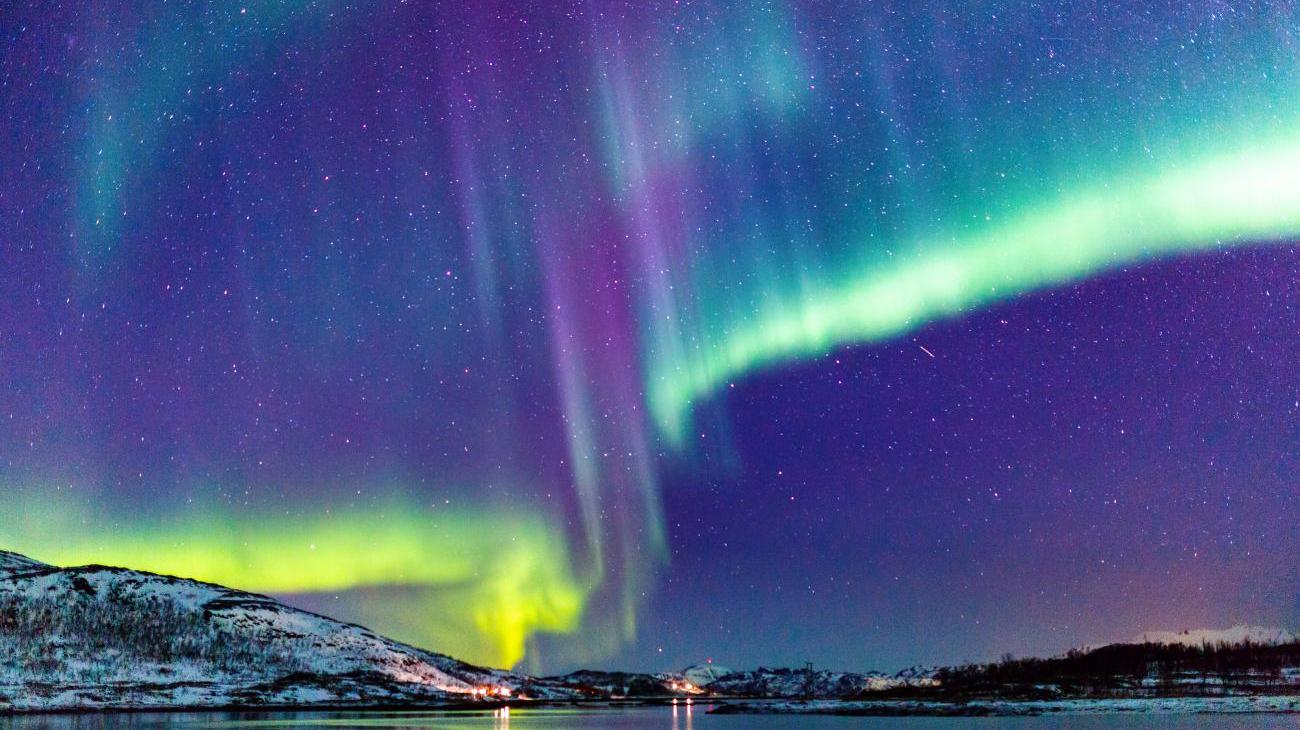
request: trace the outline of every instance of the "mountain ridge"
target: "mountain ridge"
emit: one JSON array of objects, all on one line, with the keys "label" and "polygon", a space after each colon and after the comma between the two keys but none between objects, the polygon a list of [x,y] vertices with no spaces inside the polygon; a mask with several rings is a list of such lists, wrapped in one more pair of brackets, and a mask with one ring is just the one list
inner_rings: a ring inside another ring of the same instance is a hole
[{"label": "mountain ridge", "polygon": [[0,573],[14,573],[22,571],[35,570],[54,567],[32,559],[20,554],[4,550],[0,550]]},{"label": "mountain ridge", "polygon": [[1228,629],[1143,634],[1138,642],[1077,649],[1057,657],[939,668],[911,667],[895,673],[776,668],[735,671],[707,662],[672,672],[647,673],[587,670],[540,678],[509,671],[474,666],[455,658],[388,639],[364,627],[284,605],[271,597],[190,579],[101,565],[55,567],[13,552],[0,551],[0,670],[0,712],[171,709],[269,709],[493,706],[505,702],[669,700],[697,697],[718,701],[741,699],[880,702],[898,698],[940,702],[992,699],[1014,701],[1080,697],[1150,697],[1224,694],[1275,694],[1300,690],[1300,644],[1289,631],[1240,626]]}]

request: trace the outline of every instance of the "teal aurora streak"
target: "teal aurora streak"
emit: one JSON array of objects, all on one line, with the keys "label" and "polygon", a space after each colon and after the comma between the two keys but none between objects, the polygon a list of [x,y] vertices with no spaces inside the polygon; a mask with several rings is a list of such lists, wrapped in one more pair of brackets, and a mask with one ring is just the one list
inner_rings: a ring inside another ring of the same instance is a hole
[{"label": "teal aurora streak", "polygon": [[745,373],[800,358],[822,355],[834,347],[889,338],[944,317],[1037,289],[1081,279],[1101,271],[1166,255],[1239,244],[1288,240],[1300,232],[1300,139],[1287,139],[1237,154],[1214,157],[1161,174],[1122,179],[1093,190],[1077,192],[1016,215],[1009,222],[918,244],[919,253],[895,264],[870,269],[846,285],[828,287],[799,301],[781,300],[754,318],[718,335],[679,362],[659,363],[650,380],[651,407],[664,433],[679,445],[686,439],[691,404]]}]

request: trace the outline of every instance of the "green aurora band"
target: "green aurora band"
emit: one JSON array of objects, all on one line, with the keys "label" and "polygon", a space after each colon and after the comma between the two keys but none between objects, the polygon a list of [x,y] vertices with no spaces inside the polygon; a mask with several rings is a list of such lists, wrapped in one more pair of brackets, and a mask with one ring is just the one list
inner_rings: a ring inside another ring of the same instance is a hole
[{"label": "green aurora band", "polygon": [[800,359],[817,357],[841,346],[887,340],[931,322],[1040,289],[1057,286],[1128,265],[1167,256],[1229,246],[1280,241],[1300,233],[1300,134],[1269,144],[1255,144],[1244,150],[1174,166],[1159,174],[1137,174],[1035,206],[1004,223],[919,243],[913,255],[892,266],[866,268],[844,285],[826,286],[799,300],[776,296],[752,318],[707,337],[705,347],[676,349],[680,359],[650,358],[649,406],[663,434],[679,448],[687,441],[691,405],[745,374]]}]

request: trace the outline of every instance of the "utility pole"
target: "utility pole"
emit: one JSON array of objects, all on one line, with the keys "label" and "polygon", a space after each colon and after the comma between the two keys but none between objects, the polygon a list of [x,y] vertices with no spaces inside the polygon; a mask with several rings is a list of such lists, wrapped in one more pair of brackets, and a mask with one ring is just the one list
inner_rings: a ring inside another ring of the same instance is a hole
[{"label": "utility pole", "polygon": [[804,671],[805,675],[804,684],[804,698],[810,700],[814,698],[814,674],[813,663],[807,660],[804,665]]}]

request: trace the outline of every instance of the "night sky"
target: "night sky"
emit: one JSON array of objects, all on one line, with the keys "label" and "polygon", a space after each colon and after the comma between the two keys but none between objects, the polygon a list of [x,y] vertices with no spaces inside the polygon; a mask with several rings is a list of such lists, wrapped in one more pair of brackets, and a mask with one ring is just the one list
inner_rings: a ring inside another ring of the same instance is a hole
[{"label": "night sky", "polygon": [[0,547],[59,564],[114,563],[256,590],[472,661],[548,672],[589,665],[661,671],[709,658],[731,667],[797,663],[862,670],[1056,651],[1154,630],[1300,622],[1300,248],[1300,12],[1289,2],[1096,3],[1073,0],[507,2],[105,0],[6,4],[0,12]]}]

